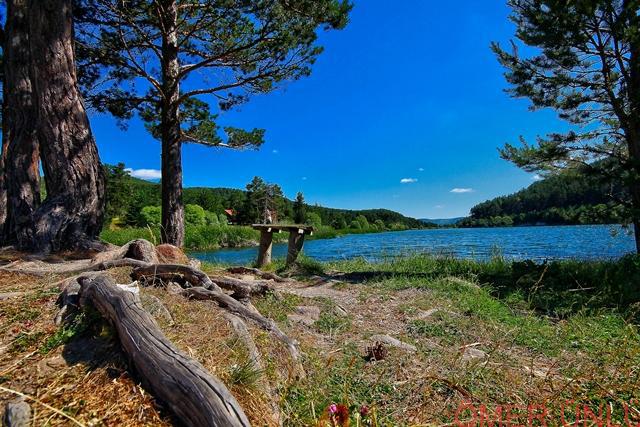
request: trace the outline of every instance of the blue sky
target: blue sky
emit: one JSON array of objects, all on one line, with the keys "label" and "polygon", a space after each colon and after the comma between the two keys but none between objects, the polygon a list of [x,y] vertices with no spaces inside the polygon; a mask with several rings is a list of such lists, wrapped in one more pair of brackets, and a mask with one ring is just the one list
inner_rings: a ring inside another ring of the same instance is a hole
[{"label": "blue sky", "polygon": [[[348,209],[388,208],[413,217],[442,218],[467,215],[470,207],[481,201],[518,190],[533,182],[533,177],[499,158],[497,148],[507,142],[516,142],[520,134],[531,140],[537,135],[567,128],[551,111],[529,112],[528,101],[511,99],[503,90],[506,86],[501,69],[488,45],[493,40],[508,44],[514,29],[508,18],[509,10],[503,0],[444,2],[432,0],[404,0],[400,3],[381,0],[361,0],[356,2],[349,26],[343,31],[322,34],[320,40],[325,49],[308,78],[287,84],[277,92],[253,98],[249,103],[220,117],[221,125],[266,129],[266,142],[260,150],[237,152],[185,144],[183,155],[184,185],[242,188],[256,175],[281,185],[287,197],[301,190],[309,203]],[[160,144],[149,135],[138,120],[131,121],[127,132],[119,129],[109,116],[93,115],[91,119],[102,161],[113,164],[121,161],[133,169],[160,169]]]}]

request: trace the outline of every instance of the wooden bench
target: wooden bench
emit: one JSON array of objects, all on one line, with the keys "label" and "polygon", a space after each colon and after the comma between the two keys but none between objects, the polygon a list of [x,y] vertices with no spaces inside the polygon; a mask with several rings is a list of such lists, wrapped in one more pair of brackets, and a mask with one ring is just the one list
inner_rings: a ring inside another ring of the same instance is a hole
[{"label": "wooden bench", "polygon": [[273,233],[278,233],[285,231],[289,231],[288,247],[286,265],[288,266],[294,263],[300,251],[302,250],[304,242],[304,235],[313,235],[313,227],[304,225],[288,225],[266,224],[252,224],[253,229],[259,230],[261,233],[257,263],[258,269],[270,263],[272,255],[272,243]]}]

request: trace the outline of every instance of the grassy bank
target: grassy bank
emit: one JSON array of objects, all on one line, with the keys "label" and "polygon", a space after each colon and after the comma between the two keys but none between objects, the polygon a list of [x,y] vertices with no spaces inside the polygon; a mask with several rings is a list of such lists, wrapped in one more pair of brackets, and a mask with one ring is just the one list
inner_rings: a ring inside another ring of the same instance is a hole
[{"label": "grassy bank", "polygon": [[[259,231],[254,230],[249,226],[224,225],[220,226],[191,226],[187,225],[185,231],[185,249],[193,251],[199,251],[214,250],[223,247],[239,247],[254,246],[258,244],[260,236]],[[160,243],[160,229],[156,227],[124,227],[126,228],[111,229],[105,228],[100,235],[102,240],[117,245],[122,245],[134,239],[143,238],[155,243]],[[366,229],[349,229],[337,230],[329,226],[315,227],[314,234],[309,239],[322,239],[333,238],[343,235],[372,233],[388,231],[374,228]],[[288,238],[287,232],[273,235],[274,243],[286,242]]]},{"label": "grassy bank", "polygon": [[[244,343],[224,317],[225,311],[212,302],[189,300],[158,287],[140,287],[142,303],[153,315],[166,336],[220,379],[236,397],[254,425],[279,426],[271,417],[277,404],[283,426],[345,426],[329,421],[328,409],[334,405],[350,418],[350,426],[486,425],[562,425],[562,415],[570,425],[624,425],[639,424],[640,377],[639,258],[631,255],[616,262],[582,262],[564,261],[542,264],[508,262],[502,258],[479,262],[442,257],[415,256],[372,263],[362,260],[322,263],[303,257],[295,271],[284,272],[281,260],[269,267],[297,279],[277,284],[278,293],[252,297],[253,305],[299,343],[306,377],[291,376],[292,363],[284,346],[267,332],[248,324],[263,364],[256,368]],[[58,277],[0,273],[0,293],[16,295],[0,304],[0,386],[33,395],[50,407],[38,406],[33,425],[65,425],[66,420],[49,408],[59,408],[88,426],[98,419],[108,424],[166,426],[172,421],[142,389],[119,349],[116,332],[107,324],[89,315],[61,328],[51,322],[57,313]],[[404,347],[385,344],[379,353],[371,352],[383,334],[400,341]],[[130,282],[130,268],[110,270],[120,284]],[[208,273],[230,275],[218,266],[205,264]],[[0,392],[0,407],[15,396]],[[265,381],[275,395],[262,391]],[[530,407],[535,408],[535,419],[530,422]]]},{"label": "grassy bank", "polygon": [[[598,411],[610,407],[612,419],[622,423],[630,399],[640,398],[640,382],[636,373],[640,366],[640,337],[638,326],[640,257],[631,256],[616,262],[584,262],[562,261],[542,265],[508,262],[499,258],[484,263],[446,258],[417,256],[374,263],[358,260],[324,264],[303,259],[300,272],[326,273],[342,282],[331,286],[328,296],[351,293],[357,300],[316,298],[314,303],[322,308],[322,314],[313,326],[314,331],[330,341],[328,348],[309,349],[309,378],[287,387],[285,407],[294,421],[289,425],[315,425],[323,408],[333,403],[347,406],[353,423],[359,417],[358,410],[364,405],[376,414],[376,425],[456,424],[457,419],[464,420],[463,425],[482,425],[483,409],[490,419],[500,419],[500,412],[507,404],[515,407],[512,424],[528,425],[528,405],[543,405],[548,411],[544,425],[561,424],[561,410],[566,401],[574,401],[564,415],[570,423],[576,419],[576,405],[584,412],[584,405],[598,417]],[[367,338],[376,333],[387,333],[418,348],[413,354],[392,349],[384,360],[371,363],[364,358]],[[257,304],[262,309],[270,310],[274,318],[285,319],[300,305],[310,301],[283,304],[267,300]],[[628,418],[635,425],[640,419],[636,404]],[[338,307],[347,308],[348,316],[340,315]],[[466,403],[471,405],[460,413],[460,407]],[[480,351],[468,356],[469,348]]]}]

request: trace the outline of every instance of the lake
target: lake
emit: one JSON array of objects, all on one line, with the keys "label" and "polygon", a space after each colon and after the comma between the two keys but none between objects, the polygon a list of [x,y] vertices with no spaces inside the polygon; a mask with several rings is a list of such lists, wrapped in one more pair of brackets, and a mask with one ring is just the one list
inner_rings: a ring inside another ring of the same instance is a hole
[{"label": "lake", "polygon": [[[462,258],[487,259],[497,252],[510,259],[531,259],[540,261],[546,259],[614,259],[636,250],[633,235],[621,226],[602,225],[590,226],[544,226],[495,228],[435,229],[348,235],[332,239],[308,240],[304,246],[304,254],[320,261],[332,261],[361,257],[373,261],[390,256],[421,253],[440,254],[451,254]],[[257,247],[236,249],[224,249],[206,252],[196,252],[191,255],[204,261],[232,264],[246,264],[256,259]],[[286,244],[273,244],[273,258],[285,257],[287,248]]]}]

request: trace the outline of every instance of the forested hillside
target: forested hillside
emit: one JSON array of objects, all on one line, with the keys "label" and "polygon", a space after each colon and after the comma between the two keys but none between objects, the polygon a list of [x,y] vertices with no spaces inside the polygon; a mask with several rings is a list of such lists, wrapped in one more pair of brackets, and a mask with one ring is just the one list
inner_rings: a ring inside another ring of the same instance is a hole
[{"label": "forested hillside", "polygon": [[[122,164],[115,166],[107,165],[107,210],[108,222],[115,218],[121,225],[138,226],[145,226],[149,224],[149,212],[156,212],[159,216],[161,200],[161,189],[159,184],[130,177]],[[415,219],[406,217],[396,212],[384,209],[354,210],[336,209],[304,204],[305,221],[318,225],[330,226],[336,229],[369,229],[375,226],[379,230],[385,229],[398,230],[410,228],[423,228],[429,225]],[[248,214],[252,204],[247,191],[237,189],[192,187],[184,190],[184,206],[197,205],[209,214],[214,214],[220,218],[225,216],[224,211],[228,209],[235,211],[238,222],[247,224],[259,220]],[[295,222],[295,202],[278,195],[274,203],[279,222]],[[185,213],[189,216],[189,208]]]},{"label": "forested hillside", "polygon": [[486,201],[473,207],[470,216],[459,223],[460,226],[473,227],[547,224],[551,225],[570,224],[596,224],[619,223],[624,221],[624,210],[618,200],[624,199],[625,195],[620,186],[606,183],[583,171],[568,171],[548,177],[532,184],[528,187],[513,194]]}]

